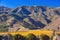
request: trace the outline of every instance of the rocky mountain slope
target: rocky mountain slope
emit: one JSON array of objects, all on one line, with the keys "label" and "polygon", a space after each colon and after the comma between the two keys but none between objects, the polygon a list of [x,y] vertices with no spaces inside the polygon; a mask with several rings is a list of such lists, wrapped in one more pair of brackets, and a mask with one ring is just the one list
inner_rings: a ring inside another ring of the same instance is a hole
[{"label": "rocky mountain slope", "polygon": [[[0,22],[5,22],[7,24],[8,28],[8,30],[17,30],[18,29],[19,30],[23,28],[28,29],[26,30],[33,29],[42,29],[46,27],[46,25],[48,25],[52,22],[56,20],[58,18],[60,18],[60,8],[54,8],[43,6],[24,6],[18,7],[13,9],[12,7],[12,9],[10,8],[5,7],[1,6],[0,7]],[[59,22],[58,20],[57,24]],[[16,29],[13,28],[17,27],[16,28]],[[22,27],[21,28],[21,26],[22,26]]]}]

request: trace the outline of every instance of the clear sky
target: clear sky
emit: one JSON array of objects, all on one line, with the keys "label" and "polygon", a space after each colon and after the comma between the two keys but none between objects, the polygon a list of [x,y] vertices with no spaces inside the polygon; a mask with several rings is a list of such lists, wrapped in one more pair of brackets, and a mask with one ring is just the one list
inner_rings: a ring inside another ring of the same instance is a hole
[{"label": "clear sky", "polygon": [[4,6],[8,7],[13,8],[20,6],[35,6],[33,5],[39,6],[43,6],[56,7],[60,7],[60,0],[0,0],[0,6]]}]

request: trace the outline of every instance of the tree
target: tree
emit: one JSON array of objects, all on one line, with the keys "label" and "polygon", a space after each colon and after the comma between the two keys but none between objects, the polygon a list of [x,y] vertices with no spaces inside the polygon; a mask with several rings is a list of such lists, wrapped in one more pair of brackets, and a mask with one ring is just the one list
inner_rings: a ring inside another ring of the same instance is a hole
[{"label": "tree", "polygon": [[33,34],[28,34],[27,36],[27,40],[37,40],[37,37]]},{"label": "tree", "polygon": [[19,34],[17,34],[14,36],[15,40],[24,40],[27,39],[23,36]]},{"label": "tree", "polygon": [[2,40],[2,36],[0,34],[0,40]]},{"label": "tree", "polygon": [[41,40],[50,40],[50,37],[47,35],[44,34],[40,35]]},{"label": "tree", "polygon": [[10,34],[8,34],[8,40],[13,40],[13,36]]}]

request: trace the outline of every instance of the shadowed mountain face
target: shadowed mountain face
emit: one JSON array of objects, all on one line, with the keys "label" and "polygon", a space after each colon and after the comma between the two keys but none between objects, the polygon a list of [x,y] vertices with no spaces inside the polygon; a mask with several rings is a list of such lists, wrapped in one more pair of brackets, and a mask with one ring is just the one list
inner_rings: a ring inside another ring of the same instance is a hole
[{"label": "shadowed mountain face", "polygon": [[[10,26],[9,24],[8,26],[11,27],[11,25],[14,25],[12,27],[14,26],[15,28],[14,24],[18,23],[18,21],[20,25],[21,24],[23,27],[31,29],[40,29],[44,28],[44,27],[52,22],[57,18],[60,18],[59,15],[60,17],[60,8],[54,8],[43,6],[24,6],[18,7],[14,9],[12,9],[5,7],[1,6],[0,9],[0,22],[4,22],[11,24]],[[15,19],[16,21],[17,22],[14,21]],[[2,20],[3,20],[4,21],[2,21]],[[13,22],[14,22],[14,23],[13,24]],[[21,26],[19,26],[19,27],[20,27]]]}]

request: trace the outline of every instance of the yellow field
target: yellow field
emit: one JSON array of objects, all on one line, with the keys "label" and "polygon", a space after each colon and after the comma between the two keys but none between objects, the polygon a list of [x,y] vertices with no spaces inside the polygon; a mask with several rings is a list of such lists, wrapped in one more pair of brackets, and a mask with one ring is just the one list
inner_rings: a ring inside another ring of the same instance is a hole
[{"label": "yellow field", "polygon": [[26,31],[14,32],[0,32],[1,35],[3,35],[7,34],[5,35],[10,34],[14,36],[16,34],[20,34],[24,36],[26,36],[30,33],[31,33],[37,36],[39,35],[39,37],[42,33],[43,34],[47,35],[51,37],[53,35],[53,31],[51,30],[28,30],[30,31]]}]

